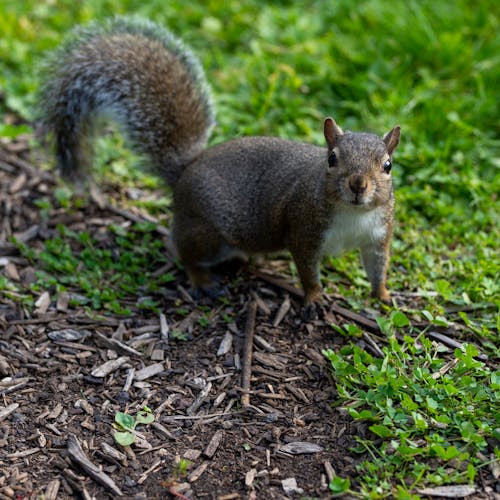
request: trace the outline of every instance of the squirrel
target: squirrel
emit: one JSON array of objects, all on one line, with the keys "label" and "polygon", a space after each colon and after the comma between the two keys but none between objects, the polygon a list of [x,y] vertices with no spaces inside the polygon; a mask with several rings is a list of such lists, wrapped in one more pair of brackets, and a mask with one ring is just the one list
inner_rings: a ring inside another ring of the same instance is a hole
[{"label": "squirrel", "polygon": [[391,175],[392,155],[400,140],[400,127],[396,126],[382,137],[367,133],[344,132],[331,117],[322,124],[326,147],[302,143],[275,137],[241,137],[210,147],[207,143],[215,121],[214,105],[209,86],[199,60],[183,42],[166,29],[146,20],[124,17],[117,17],[82,28],[56,51],[49,61],[40,100],[42,130],[53,137],[57,162],[65,177],[79,176],[89,167],[91,155],[87,152],[97,116],[109,116],[119,124],[133,149],[146,157],[153,169],[173,190],[173,241],[193,289],[209,290],[212,283],[211,267],[233,258],[288,249],[293,257],[303,289],[306,308],[316,306],[322,299],[319,266],[322,257],[358,248],[372,288],[372,296],[387,302],[391,299],[386,283],[394,216],[394,199]]}]

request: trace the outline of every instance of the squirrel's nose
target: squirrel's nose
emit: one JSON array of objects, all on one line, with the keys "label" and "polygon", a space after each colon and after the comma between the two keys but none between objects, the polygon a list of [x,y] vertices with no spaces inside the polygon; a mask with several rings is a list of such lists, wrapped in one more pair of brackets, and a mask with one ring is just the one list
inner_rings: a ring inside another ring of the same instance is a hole
[{"label": "squirrel's nose", "polygon": [[367,187],[367,181],[365,177],[361,175],[353,175],[349,180],[349,186],[351,190],[354,194],[361,194],[366,191]]}]

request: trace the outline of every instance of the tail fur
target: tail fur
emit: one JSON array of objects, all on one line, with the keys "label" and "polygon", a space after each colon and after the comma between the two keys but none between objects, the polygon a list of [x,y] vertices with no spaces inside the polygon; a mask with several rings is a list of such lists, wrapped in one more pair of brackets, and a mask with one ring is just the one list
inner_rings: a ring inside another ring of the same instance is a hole
[{"label": "tail fur", "polygon": [[79,28],[47,61],[40,101],[40,118],[43,132],[53,136],[57,161],[63,175],[70,177],[80,176],[91,161],[89,146],[96,119],[103,115],[109,116],[117,122],[130,141],[132,149],[146,157],[156,171],[171,185],[175,184],[182,171],[205,147],[215,120],[210,90],[198,59],[182,42],[168,31],[151,22],[135,18],[116,17],[103,23],[91,23],[88,27]]}]

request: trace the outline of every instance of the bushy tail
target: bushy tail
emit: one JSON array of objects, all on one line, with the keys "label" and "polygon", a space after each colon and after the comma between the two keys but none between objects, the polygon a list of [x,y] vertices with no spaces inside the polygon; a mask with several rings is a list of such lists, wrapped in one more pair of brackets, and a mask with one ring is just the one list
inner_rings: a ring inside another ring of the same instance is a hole
[{"label": "bushy tail", "polygon": [[165,29],[145,20],[117,17],[102,23],[93,23],[86,27],[77,29],[62,46],[53,53],[46,65],[40,100],[40,119],[43,131],[54,137],[57,161],[63,175],[70,177],[80,174],[90,162],[91,156],[87,151],[94,128],[94,120],[104,114],[117,122],[131,143],[132,149],[148,158],[156,172],[163,176],[170,185],[175,184],[184,167],[198,155],[205,146],[214,123],[214,114],[210,90],[198,59],[182,42]]}]

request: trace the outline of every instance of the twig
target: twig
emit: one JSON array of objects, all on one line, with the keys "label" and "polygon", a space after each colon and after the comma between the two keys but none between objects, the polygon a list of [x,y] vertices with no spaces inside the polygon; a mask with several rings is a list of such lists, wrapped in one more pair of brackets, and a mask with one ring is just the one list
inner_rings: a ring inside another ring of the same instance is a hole
[{"label": "twig", "polygon": [[380,328],[376,322],[365,317],[359,314],[353,312],[334,303],[329,305],[330,309],[334,312],[358,324],[371,331],[380,332]]},{"label": "twig", "polygon": [[[252,364],[253,341],[255,328],[255,323],[257,307],[257,302],[253,299],[249,304],[248,308],[247,319],[245,330],[244,344],[242,366],[242,387],[245,391],[249,391],[250,387],[250,383]],[[250,397],[249,393],[243,393],[241,397],[241,403],[243,407],[250,405]]]},{"label": "twig", "polygon": [[383,352],[375,341],[367,332],[363,332],[363,338],[367,343],[374,351],[378,357],[384,357],[384,353]]},{"label": "twig", "polygon": [[[463,349],[463,344],[454,340],[447,336],[443,334],[436,332],[432,331],[424,332],[426,335],[437,340],[446,345],[453,348]],[[476,357],[483,361],[488,360],[488,356],[484,354],[480,354]]]},{"label": "twig", "polygon": [[78,464],[93,479],[98,482],[115,495],[119,496],[123,496],[122,492],[116,484],[108,475],[103,472],[87,458],[80,445],[77,438],[74,434],[69,434],[68,438],[67,447],[68,454],[72,460]]},{"label": "twig", "polygon": [[256,270],[254,273],[257,277],[268,283],[283,289],[287,291],[291,294],[299,298],[303,298],[304,296],[303,291],[292,284],[286,280],[286,279],[274,276],[265,272]]},{"label": "twig", "polygon": [[165,421],[186,420],[201,420],[224,416],[234,414],[241,413],[238,411],[233,412],[221,412],[212,414],[202,415],[195,415],[191,416],[187,415],[178,415],[164,416]]}]

